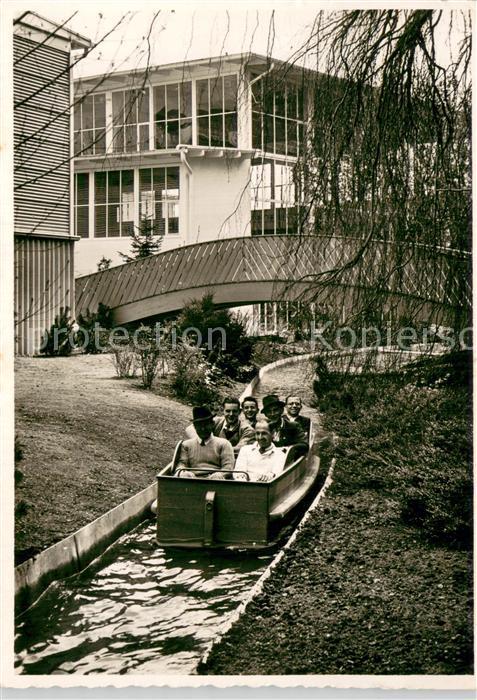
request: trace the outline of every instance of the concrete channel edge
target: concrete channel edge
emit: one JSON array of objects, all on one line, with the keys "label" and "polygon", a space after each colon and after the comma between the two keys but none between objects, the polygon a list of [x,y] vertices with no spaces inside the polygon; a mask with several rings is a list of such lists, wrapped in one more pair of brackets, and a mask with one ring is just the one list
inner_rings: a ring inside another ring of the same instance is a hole
[{"label": "concrete channel edge", "polygon": [[150,505],[155,498],[156,486],[155,482],[144,489],[72,534],[19,565],[15,569],[15,608],[16,614],[23,612],[34,603],[52,582],[79,572],[101,554],[120,536],[129,531],[147,517]]}]

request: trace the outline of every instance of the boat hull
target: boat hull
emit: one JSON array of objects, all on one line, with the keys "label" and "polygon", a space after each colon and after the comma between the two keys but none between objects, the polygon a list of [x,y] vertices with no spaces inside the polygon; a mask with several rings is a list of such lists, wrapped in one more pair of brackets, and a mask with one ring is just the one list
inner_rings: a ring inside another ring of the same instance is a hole
[{"label": "boat hull", "polygon": [[259,550],[272,546],[278,537],[281,526],[299,505],[315,483],[319,469],[319,459],[316,455],[308,454],[292,461],[282,473],[269,482],[250,482],[230,480],[214,480],[203,478],[184,479],[172,475],[172,465],[168,465],[158,476],[157,541],[160,546],[188,548],[248,549]]}]

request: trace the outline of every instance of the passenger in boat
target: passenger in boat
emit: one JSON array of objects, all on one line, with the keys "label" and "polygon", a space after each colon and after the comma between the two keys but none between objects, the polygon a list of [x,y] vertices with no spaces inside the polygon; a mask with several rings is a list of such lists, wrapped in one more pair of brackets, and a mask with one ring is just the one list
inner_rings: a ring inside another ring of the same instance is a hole
[{"label": "passenger in boat", "polygon": [[243,399],[242,404],[242,413],[245,420],[246,420],[254,429],[257,421],[257,415],[259,411],[258,403],[256,398],[252,396],[248,396]]},{"label": "passenger in boat", "polygon": [[[208,406],[195,406],[193,410],[193,424],[196,435],[182,442],[175,470],[177,472],[182,469],[178,476],[189,478],[205,478],[224,479],[234,468],[234,456],[233,447],[227,439],[213,435],[214,417]],[[205,470],[196,473],[193,469]]]},{"label": "passenger in boat", "polygon": [[298,423],[302,428],[306,435],[308,435],[310,431],[311,420],[304,416],[300,415],[302,407],[302,401],[300,397],[296,395],[288,395],[285,400],[285,416],[288,421]]},{"label": "passenger in boat", "polygon": [[257,481],[264,482],[269,481],[282,472],[285,464],[287,449],[278,447],[273,444],[271,430],[269,422],[265,419],[258,419],[255,428],[256,440],[255,444],[243,446],[238,455],[235,466],[234,480],[239,480],[246,479],[244,472],[249,475],[249,481]]},{"label": "passenger in boat", "polygon": [[285,403],[275,394],[271,394],[263,397],[263,406],[262,411],[270,423],[273,443],[278,447],[288,446],[298,444],[302,446],[304,452],[308,451],[308,439],[300,425],[296,422],[291,422],[283,415]]},{"label": "passenger in boat", "polygon": [[[213,434],[218,437],[225,438],[230,442],[234,449],[234,454],[237,455],[241,447],[248,444],[252,444],[255,440],[255,432],[252,426],[244,419],[240,418],[240,403],[237,398],[229,397],[224,399],[223,404],[223,416],[213,417]],[[186,436],[193,437],[196,433],[194,425],[186,427]]]}]

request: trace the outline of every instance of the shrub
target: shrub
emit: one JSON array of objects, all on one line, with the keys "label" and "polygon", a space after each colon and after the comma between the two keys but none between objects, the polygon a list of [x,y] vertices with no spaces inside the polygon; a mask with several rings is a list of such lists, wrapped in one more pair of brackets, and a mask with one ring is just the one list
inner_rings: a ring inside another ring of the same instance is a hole
[{"label": "shrub", "polygon": [[114,344],[110,346],[112,361],[118,377],[123,378],[132,377],[136,376],[137,362],[137,354],[135,350],[128,341],[123,345]]},{"label": "shrub", "polygon": [[100,302],[96,312],[91,312],[88,307],[85,314],[80,314],[78,318],[79,330],[76,334],[76,343],[82,347],[83,351],[88,354],[96,354],[101,352],[106,349],[109,332],[113,328],[112,312],[111,308]]},{"label": "shrub", "polygon": [[219,389],[225,378],[220,369],[208,362],[201,349],[185,344],[179,344],[172,355],[172,389],[178,398],[185,399],[192,404],[213,404],[219,401],[220,394]]},{"label": "shrub", "polygon": [[158,343],[154,332],[151,327],[142,325],[137,332],[134,349],[138,364],[141,369],[141,377],[144,388],[149,389],[151,388],[158,372],[161,359],[166,351],[165,346]]},{"label": "shrub", "polygon": [[376,490],[395,504],[404,523],[417,527],[425,538],[435,543],[456,548],[470,548],[472,539],[471,418],[471,403],[469,387],[470,357],[464,358],[461,353],[452,357],[439,357],[417,363],[391,375],[342,375],[329,371],[322,361],[318,366],[320,371],[315,384],[316,400],[321,409],[326,409],[323,419],[324,428],[339,435],[338,445],[330,447],[337,459],[334,486],[341,495],[352,494],[364,489]]},{"label": "shrub", "polygon": [[55,316],[55,320],[49,330],[45,330],[42,337],[40,353],[49,356],[68,356],[71,352],[73,348],[72,339],[74,338],[73,327],[73,322],[70,317],[69,313],[70,311],[69,307],[60,307],[60,313]]},{"label": "shrub", "polygon": [[214,306],[213,295],[208,294],[199,300],[194,300],[184,307],[177,320],[177,329],[181,335],[188,329],[194,328],[200,332],[200,347],[209,363],[216,366],[227,376],[236,379],[241,367],[250,364],[253,348],[253,339],[246,334],[245,319],[239,315],[233,313],[226,309],[218,309]]}]

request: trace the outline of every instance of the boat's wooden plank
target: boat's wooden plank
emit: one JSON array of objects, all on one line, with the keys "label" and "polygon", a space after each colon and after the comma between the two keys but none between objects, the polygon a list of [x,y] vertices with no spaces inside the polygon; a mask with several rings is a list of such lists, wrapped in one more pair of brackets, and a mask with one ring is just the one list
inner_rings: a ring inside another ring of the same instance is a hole
[{"label": "boat's wooden plank", "polygon": [[302,500],[313,485],[318,474],[319,468],[319,457],[313,457],[309,472],[300,483],[299,487],[291,492],[285,499],[281,499],[270,512],[270,518],[271,520],[283,518]]},{"label": "boat's wooden plank", "polygon": [[214,481],[203,479],[190,480],[158,477],[158,542],[178,540],[178,542],[203,539],[204,504],[207,492],[213,490],[215,494],[214,527],[214,543],[233,544],[266,540],[268,517],[268,490],[266,484],[248,484],[244,482],[224,481]]}]

